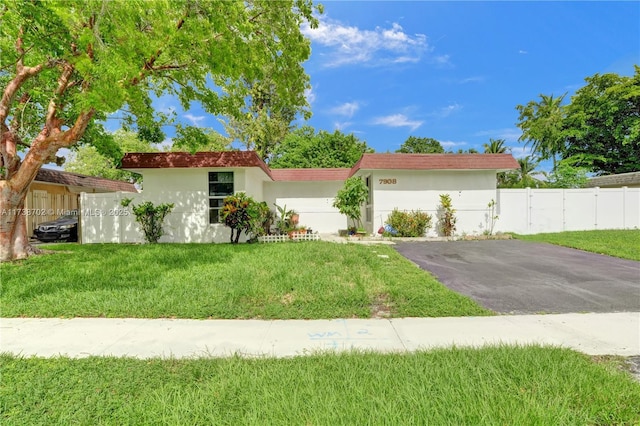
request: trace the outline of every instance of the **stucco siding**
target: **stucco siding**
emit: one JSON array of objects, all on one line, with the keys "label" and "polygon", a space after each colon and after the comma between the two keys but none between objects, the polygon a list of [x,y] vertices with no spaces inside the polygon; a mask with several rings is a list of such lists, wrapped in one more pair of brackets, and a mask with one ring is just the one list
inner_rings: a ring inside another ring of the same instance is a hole
[{"label": "stucco siding", "polygon": [[306,181],[302,182],[264,182],[264,199],[272,210],[276,210],[274,203],[282,207],[295,210],[300,214],[300,225],[310,227],[315,231],[322,233],[335,233],[340,229],[346,229],[347,225],[346,217],[340,214],[332,205],[338,191],[343,185],[343,181]]},{"label": "stucco siding", "polygon": [[428,213],[433,216],[432,227],[426,234],[430,236],[437,236],[437,210],[440,203],[440,194],[450,194],[453,206],[456,210],[457,224],[457,234],[464,233],[481,233],[488,227],[488,204],[492,199],[496,200],[495,179],[495,171],[374,171],[361,173],[363,176],[370,175],[372,179],[373,193],[373,218],[371,232],[375,231],[386,222],[389,214],[396,208],[400,210],[420,210]]}]

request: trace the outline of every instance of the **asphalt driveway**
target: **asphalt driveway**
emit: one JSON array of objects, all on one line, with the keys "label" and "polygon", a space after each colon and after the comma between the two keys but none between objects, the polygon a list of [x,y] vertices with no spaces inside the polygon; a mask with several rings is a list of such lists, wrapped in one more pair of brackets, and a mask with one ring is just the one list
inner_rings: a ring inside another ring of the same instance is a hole
[{"label": "asphalt driveway", "polygon": [[471,297],[482,305],[497,312],[518,314],[535,313],[607,312],[640,311],[640,262],[616,258],[548,244],[516,240],[487,240],[482,241],[428,242],[411,242],[399,243],[395,247],[398,252],[434,275],[448,288]]}]

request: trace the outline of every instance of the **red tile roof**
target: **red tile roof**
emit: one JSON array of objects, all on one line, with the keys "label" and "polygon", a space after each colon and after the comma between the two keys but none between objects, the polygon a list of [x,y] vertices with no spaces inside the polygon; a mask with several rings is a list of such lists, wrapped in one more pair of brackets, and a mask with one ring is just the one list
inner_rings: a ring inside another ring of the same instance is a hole
[{"label": "red tile roof", "polygon": [[358,170],[387,169],[414,170],[497,170],[501,171],[513,169],[519,169],[519,164],[511,154],[417,154],[365,153],[351,170],[350,176],[354,175]]},{"label": "red tile roof", "polygon": [[121,163],[121,168],[128,169],[169,168],[243,167],[259,167],[271,178],[271,171],[258,155],[253,151],[226,151],[222,152],[198,152],[194,154],[183,152],[139,153],[126,153]]},{"label": "red tile roof", "polygon": [[90,188],[110,192],[122,191],[127,192],[137,192],[137,188],[131,183],[91,176],[43,168],[38,171],[35,181],[42,182],[64,185]]},{"label": "red tile roof", "polygon": [[347,168],[326,168],[322,169],[314,168],[308,168],[304,169],[298,168],[293,169],[272,169],[271,172],[274,181],[345,181],[349,176],[351,169]]},{"label": "red tile roof", "polygon": [[260,167],[273,181],[338,181],[343,180],[353,175],[359,170],[390,169],[411,170],[496,170],[501,171],[519,168],[519,164],[511,154],[393,154],[364,154],[352,169],[336,168],[320,169],[316,168],[298,169],[269,169],[254,151],[227,151],[223,152],[200,152],[193,154],[182,152],[144,153],[127,153],[122,160],[122,168],[131,170],[153,168],[186,168],[207,167],[211,168],[226,167]]}]

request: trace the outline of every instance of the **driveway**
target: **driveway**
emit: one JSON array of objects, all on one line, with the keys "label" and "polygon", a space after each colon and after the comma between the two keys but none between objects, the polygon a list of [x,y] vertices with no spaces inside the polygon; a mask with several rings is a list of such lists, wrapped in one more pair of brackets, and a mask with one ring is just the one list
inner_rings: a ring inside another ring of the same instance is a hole
[{"label": "driveway", "polygon": [[616,258],[548,244],[514,240],[489,240],[483,241],[429,242],[413,242],[399,243],[395,247],[398,252],[434,275],[445,285],[452,290],[471,297],[482,305],[497,312],[518,314],[535,313],[607,312],[640,311],[640,262]]}]

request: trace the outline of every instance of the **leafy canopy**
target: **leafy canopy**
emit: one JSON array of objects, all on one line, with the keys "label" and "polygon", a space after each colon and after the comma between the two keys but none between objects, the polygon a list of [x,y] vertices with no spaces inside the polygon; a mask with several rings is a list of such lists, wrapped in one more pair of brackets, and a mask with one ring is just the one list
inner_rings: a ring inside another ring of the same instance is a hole
[{"label": "leafy canopy", "polygon": [[337,130],[332,133],[322,130],[316,132],[311,126],[305,126],[295,130],[286,136],[280,145],[276,147],[273,157],[268,165],[272,168],[350,168],[359,160],[363,153],[374,152],[365,142],[360,140],[353,134],[347,135]]},{"label": "leafy canopy", "polygon": [[440,142],[432,138],[410,136],[401,146],[396,152],[401,153],[443,153],[445,152]]},{"label": "leafy canopy", "polygon": [[311,15],[315,8],[310,0],[268,1],[264,0],[187,2],[130,0],[101,1],[75,0],[72,8],[67,1],[26,2],[4,1],[0,31],[0,83],[5,95],[0,109],[3,163],[7,179],[18,172],[20,161],[4,143],[12,138],[22,151],[34,150],[33,167],[38,167],[60,148],[70,146],[80,140],[95,146],[99,153],[115,158],[122,154],[117,144],[95,120],[100,120],[117,111],[127,124],[136,124],[145,135],[153,138],[158,122],[168,118],[150,107],[152,96],[175,96],[186,110],[192,102],[198,102],[209,114],[238,117],[252,100],[251,85],[268,78],[270,91],[278,97],[280,105],[286,105],[296,112],[308,106],[303,92],[309,87],[309,79],[301,65],[310,55],[310,43],[300,32],[300,25],[307,20],[315,28],[318,20]]}]

